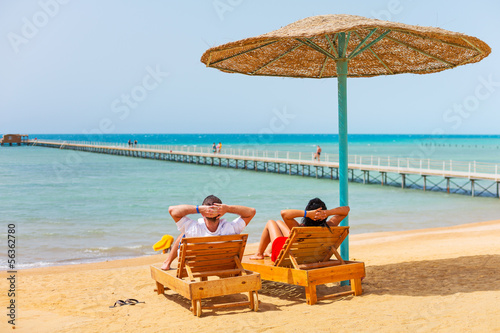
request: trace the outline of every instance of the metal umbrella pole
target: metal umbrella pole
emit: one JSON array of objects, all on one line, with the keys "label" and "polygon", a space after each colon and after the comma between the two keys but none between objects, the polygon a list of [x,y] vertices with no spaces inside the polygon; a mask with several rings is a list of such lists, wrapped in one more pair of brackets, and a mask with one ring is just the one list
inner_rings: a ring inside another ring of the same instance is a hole
[{"label": "metal umbrella pole", "polygon": [[[338,110],[339,142],[339,194],[340,206],[349,206],[348,193],[348,139],[347,135],[348,131],[347,124],[347,81],[348,61],[345,56],[346,52],[346,37],[345,33],[340,33],[338,41],[339,43],[339,56],[342,60],[336,60],[338,87]],[[341,257],[345,260],[349,260],[349,239],[347,236],[340,246],[340,251]],[[342,226],[349,226],[349,215],[339,224]]]}]

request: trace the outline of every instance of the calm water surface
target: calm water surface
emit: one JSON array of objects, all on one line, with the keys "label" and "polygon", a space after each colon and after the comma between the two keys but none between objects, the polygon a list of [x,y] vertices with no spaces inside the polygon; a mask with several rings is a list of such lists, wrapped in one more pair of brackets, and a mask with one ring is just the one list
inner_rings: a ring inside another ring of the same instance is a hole
[{"label": "calm water surface", "polygon": [[[152,246],[164,234],[178,235],[175,224],[168,214],[168,206],[185,203],[197,204],[208,194],[215,193],[226,203],[257,207],[257,214],[246,230],[252,242],[257,242],[266,220],[279,218],[279,210],[286,208],[303,208],[310,198],[318,196],[330,207],[338,205],[338,181],[271,174],[177,163],[36,147],[1,147],[0,152],[0,212],[4,228],[0,232],[2,239],[6,240],[7,223],[16,224],[18,268],[23,268],[99,261],[153,254]],[[493,198],[473,198],[469,196],[386,187],[350,183],[350,222],[352,234],[369,232],[413,229],[454,225],[496,219],[500,219],[500,200]],[[350,154],[405,156],[420,154],[433,159],[474,160],[495,163],[500,162],[500,137],[463,137],[429,138],[422,136],[371,136],[350,137]],[[261,137],[254,135],[153,135],[123,134],[90,138],[97,141],[126,142],[131,139],[147,144],[165,144],[208,145],[222,140],[224,147],[241,147],[274,150],[312,152],[316,144],[321,144],[324,152],[336,153],[335,136],[317,135],[289,135]],[[40,139],[89,140],[81,135],[36,135]],[[3,261],[0,268],[7,269]]]}]

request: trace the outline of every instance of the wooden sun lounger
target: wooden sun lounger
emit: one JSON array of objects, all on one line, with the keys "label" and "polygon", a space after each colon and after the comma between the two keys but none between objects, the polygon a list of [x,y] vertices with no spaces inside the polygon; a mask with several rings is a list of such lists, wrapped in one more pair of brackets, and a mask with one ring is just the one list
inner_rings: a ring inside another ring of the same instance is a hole
[{"label": "wooden sun lounger", "polygon": [[[191,300],[192,305],[191,310],[194,315],[201,316],[202,308],[207,309],[235,306],[250,306],[254,311],[258,311],[258,296],[257,292],[261,287],[261,280],[259,274],[244,269],[241,262],[248,235],[241,235],[183,238],[180,249],[179,262],[177,270],[164,271],[160,269],[161,264],[151,265],[151,276],[156,282],[157,294],[163,294],[166,289],[170,289]],[[201,299],[233,294],[248,292],[249,301],[218,304],[210,307],[201,305]]]},{"label": "wooden sun lounger", "polygon": [[[303,286],[305,287],[307,304],[312,305],[316,303],[318,299],[323,299],[353,294],[357,296],[362,294],[361,280],[365,275],[364,262],[348,261],[343,261],[337,250],[341,243],[348,235],[349,227],[333,227],[329,229],[321,227],[297,227],[292,229],[291,233],[274,263],[268,257],[261,260],[250,260],[248,256],[245,256],[242,263],[244,268],[252,271],[259,272],[262,279]],[[350,280],[351,291],[343,292],[325,296],[318,298],[316,292],[316,285]],[[335,255],[335,259],[329,259]]]}]

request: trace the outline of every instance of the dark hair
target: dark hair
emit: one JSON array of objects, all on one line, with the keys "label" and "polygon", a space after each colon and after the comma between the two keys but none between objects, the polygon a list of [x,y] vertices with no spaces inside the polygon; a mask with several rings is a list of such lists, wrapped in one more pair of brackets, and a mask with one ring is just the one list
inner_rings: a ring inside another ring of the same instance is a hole
[{"label": "dark hair", "polygon": [[[318,226],[329,227],[327,223],[327,219],[321,220],[314,220],[308,217],[303,217],[305,218],[302,218],[301,226]],[[319,198],[315,198],[310,200],[305,209],[306,210],[308,211],[313,210],[320,208],[323,210],[327,210],[326,204],[320,199]]]},{"label": "dark hair", "polygon": [[217,197],[213,195],[210,195],[206,197],[203,202],[202,205],[207,206],[211,206],[215,203],[217,203],[222,204],[222,200]]}]

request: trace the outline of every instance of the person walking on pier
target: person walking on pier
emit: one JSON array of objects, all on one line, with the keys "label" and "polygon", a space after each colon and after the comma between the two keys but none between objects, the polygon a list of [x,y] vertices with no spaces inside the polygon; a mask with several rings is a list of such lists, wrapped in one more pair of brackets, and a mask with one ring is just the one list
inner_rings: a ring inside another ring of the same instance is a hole
[{"label": "person walking on pier", "polygon": [[215,142],[214,142],[212,146],[213,153],[216,154],[217,150],[217,148]]},{"label": "person walking on pier", "polygon": [[134,142],[134,146],[137,146],[137,142],[138,143],[136,139]]},{"label": "person walking on pier", "polygon": [[315,159],[317,159],[318,162],[320,162],[320,158],[321,152],[322,151],[320,146],[318,144],[317,146],[317,150],[313,157],[313,161]]},{"label": "person walking on pier", "polygon": [[[350,210],[348,206],[334,208],[328,210],[324,202],[320,198],[315,198],[310,200],[304,210],[292,209],[282,210],[281,215],[284,221],[278,220],[269,220],[266,225],[262,233],[258,249],[255,255],[251,256],[250,259],[257,260],[262,259],[266,256],[271,257],[272,261],[276,259],[291,231],[292,227],[301,227],[320,226],[328,228],[338,226],[343,219],[347,216]],[[271,245],[271,253],[264,252],[270,243]],[[302,217],[301,224],[295,220],[300,217]],[[330,216],[333,216],[328,220],[326,219]]]},{"label": "person walking on pier", "polygon": [[[240,234],[254,216],[256,212],[254,208],[236,205],[229,205],[223,204],[219,198],[213,195],[208,195],[200,206],[188,205],[169,206],[169,212],[176,224],[178,229],[181,233],[172,246],[172,250],[160,269],[169,271],[171,262],[177,257],[180,242],[183,237],[195,237],[216,236]],[[220,217],[227,213],[231,213],[239,216],[231,222]],[[201,219],[193,220],[186,216],[192,214],[202,214]]]},{"label": "person walking on pier", "polygon": [[220,141],[217,147],[217,152],[220,153],[221,153],[222,148],[222,144]]}]

